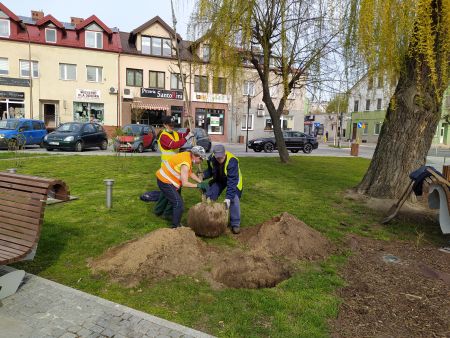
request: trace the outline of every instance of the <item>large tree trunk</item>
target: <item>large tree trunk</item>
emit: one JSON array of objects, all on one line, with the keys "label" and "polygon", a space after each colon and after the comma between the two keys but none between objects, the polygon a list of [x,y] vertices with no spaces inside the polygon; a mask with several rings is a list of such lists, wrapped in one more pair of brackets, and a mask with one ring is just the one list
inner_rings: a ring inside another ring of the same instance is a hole
[{"label": "large tree trunk", "polygon": [[280,159],[282,163],[288,163],[289,161],[289,154],[287,150],[281,126],[280,117],[273,117],[278,115],[278,113],[277,112],[273,113],[269,111],[270,117],[271,115],[273,129],[276,143],[279,154]]},{"label": "large tree trunk", "polygon": [[399,197],[409,181],[408,175],[412,171],[425,164],[427,154],[430,148],[435,131],[440,118],[442,96],[430,82],[430,69],[422,59],[420,69],[420,81],[416,78],[417,72],[417,65],[413,55],[406,60],[406,68],[400,77],[393,98],[389,104],[386,116],[375,151],[372,161],[363,179],[357,187],[358,192],[380,198],[395,198]]}]

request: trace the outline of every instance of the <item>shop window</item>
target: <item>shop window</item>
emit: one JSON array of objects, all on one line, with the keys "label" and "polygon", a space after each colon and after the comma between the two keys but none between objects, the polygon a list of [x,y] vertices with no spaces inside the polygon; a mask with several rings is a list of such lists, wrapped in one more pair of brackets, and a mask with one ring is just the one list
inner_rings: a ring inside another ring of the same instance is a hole
[{"label": "shop window", "polygon": [[362,131],[363,129],[362,134],[364,135],[368,135],[368,129],[369,131],[368,124],[367,122],[363,122],[363,126]]},{"label": "shop window", "polygon": [[157,88],[164,89],[165,87],[165,72],[151,71],[149,73],[149,87],[152,88]]},{"label": "shop window", "polygon": [[102,82],[102,67],[90,66],[86,66],[87,76],[87,81],[90,82]]},{"label": "shop window", "polygon": [[5,119],[12,118],[21,118],[25,117],[24,112],[24,104],[23,100],[1,99],[0,100],[0,119],[7,120]]},{"label": "shop window", "polygon": [[354,103],[354,107],[353,111],[356,112],[358,112],[359,106],[359,100],[355,100]]},{"label": "shop window", "polygon": [[85,33],[85,47],[91,48],[102,49],[103,47],[103,33],[101,32],[87,31]]},{"label": "shop window", "polygon": [[375,124],[374,135],[379,135],[381,130],[382,124],[381,122],[378,122]]},{"label": "shop window", "polygon": [[381,110],[382,108],[382,99],[377,99],[377,110]]},{"label": "shop window", "polygon": [[129,86],[142,87],[143,83],[143,71],[138,69],[131,69],[127,68],[126,71],[126,85]]},{"label": "shop window", "polygon": [[45,39],[47,43],[56,43],[57,41],[57,36],[56,29],[46,28],[45,31]]},{"label": "shop window", "polygon": [[208,86],[209,88],[208,81],[208,77],[206,76],[195,76],[194,83],[194,91],[197,92],[208,92]]},{"label": "shop window", "polygon": [[8,58],[0,58],[0,75],[8,75],[9,71],[9,69]]},{"label": "shop window", "polygon": [[183,106],[171,106],[171,116],[173,117],[174,121],[174,127],[176,128],[180,128],[183,126],[181,125],[182,119],[182,115],[184,110]]},{"label": "shop window", "polygon": [[216,77],[214,77],[213,80],[213,93],[220,94],[226,94],[226,78]]},{"label": "shop window", "polygon": [[75,108],[73,109],[74,113],[73,120],[77,122],[87,122],[92,121],[94,122],[103,123],[104,119],[104,104],[98,103],[74,102],[73,107]]},{"label": "shop window", "polygon": [[242,116],[241,123],[241,130],[253,130],[254,118],[254,114],[246,114]]},{"label": "shop window", "polygon": [[[29,77],[30,75],[30,64],[28,60],[21,60],[19,61],[20,71],[20,76],[23,77]],[[31,61],[32,67],[32,74],[33,78],[38,78],[39,76],[39,71],[38,62],[36,61]]]},{"label": "shop window", "polygon": [[61,63],[59,64],[60,68],[60,79],[63,80],[76,80],[76,65],[72,64],[65,64]]},{"label": "shop window", "polygon": [[[178,90],[182,90],[183,88],[182,84],[182,80],[180,74],[176,73],[171,73],[171,89]],[[186,77],[185,75],[185,79],[186,81]]]},{"label": "shop window", "polygon": [[370,100],[366,100],[366,105],[365,110],[368,111],[370,110]]},{"label": "shop window", "polygon": [[244,81],[244,84],[243,95],[248,96],[248,95],[253,96],[255,96],[255,82],[251,81]]},{"label": "shop window", "polygon": [[197,128],[201,128],[205,130],[210,134],[223,135],[224,133],[224,119],[225,111],[222,109],[217,109],[197,108],[196,110],[195,123]]},{"label": "shop window", "polygon": [[0,37],[5,37],[9,38],[10,34],[10,21],[6,19],[0,19]]}]

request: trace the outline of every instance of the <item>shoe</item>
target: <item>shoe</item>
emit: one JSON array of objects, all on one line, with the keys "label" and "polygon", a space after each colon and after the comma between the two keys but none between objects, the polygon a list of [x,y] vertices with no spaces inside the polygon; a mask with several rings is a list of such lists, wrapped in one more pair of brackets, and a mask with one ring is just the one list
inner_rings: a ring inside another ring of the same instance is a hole
[{"label": "shoe", "polygon": [[237,227],[235,226],[231,228],[232,233],[235,234],[239,234],[240,232],[240,227]]}]

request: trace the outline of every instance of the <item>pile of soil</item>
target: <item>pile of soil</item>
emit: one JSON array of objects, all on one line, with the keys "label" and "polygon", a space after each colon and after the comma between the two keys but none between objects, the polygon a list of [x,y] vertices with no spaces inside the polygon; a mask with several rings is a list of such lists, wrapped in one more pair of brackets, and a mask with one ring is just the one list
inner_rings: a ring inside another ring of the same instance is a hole
[{"label": "pile of soil", "polygon": [[294,262],[300,259],[313,259],[326,257],[331,251],[329,242],[319,233],[289,214],[285,213],[262,224],[244,229],[238,238],[247,248],[231,248],[220,246],[208,245],[198,239],[190,228],[166,229],[159,229],[150,233],[144,237],[108,250],[104,255],[89,264],[94,272],[106,272],[114,280],[130,288],[145,280],[151,281],[183,275],[202,276],[214,287],[253,288],[272,287],[291,276],[294,269]]},{"label": "pile of soil", "polygon": [[148,234],[142,238],[131,241],[110,249],[98,259],[94,260],[89,264],[94,272],[106,272],[114,280],[128,287],[133,287],[143,280],[159,280],[165,278],[183,275],[190,275],[194,274],[201,269],[205,262],[204,256],[205,252],[205,246],[202,241],[197,238],[191,229],[183,227],[174,229],[158,229]]},{"label": "pile of soil", "polygon": [[319,232],[313,229],[289,213],[284,213],[279,216],[272,219],[261,224],[244,230],[239,240],[246,244],[252,249],[259,252],[264,252],[277,257],[288,259],[292,261],[302,259],[313,260],[322,259],[328,255],[330,251],[330,242]]},{"label": "pile of soil", "polygon": [[385,242],[351,235],[348,243],[354,253],[341,273],[348,285],[340,290],[339,294],[343,299],[338,318],[333,324],[333,337],[448,337],[450,332],[450,254],[439,251],[436,247],[425,245],[415,246],[414,243],[397,241]]}]

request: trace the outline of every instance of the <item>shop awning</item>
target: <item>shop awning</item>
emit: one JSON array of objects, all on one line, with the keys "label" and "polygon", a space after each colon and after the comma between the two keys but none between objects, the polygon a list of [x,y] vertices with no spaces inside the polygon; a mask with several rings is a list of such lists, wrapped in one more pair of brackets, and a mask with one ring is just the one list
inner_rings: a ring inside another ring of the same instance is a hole
[{"label": "shop awning", "polygon": [[132,102],[131,107],[133,109],[153,110],[161,110],[168,111],[169,109],[169,107],[168,106],[153,104],[149,104],[141,102]]}]

